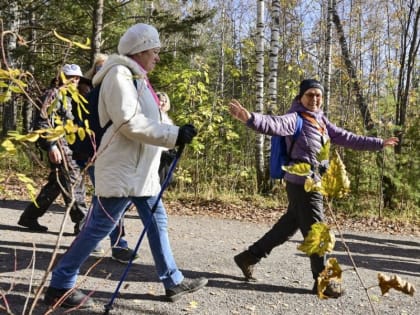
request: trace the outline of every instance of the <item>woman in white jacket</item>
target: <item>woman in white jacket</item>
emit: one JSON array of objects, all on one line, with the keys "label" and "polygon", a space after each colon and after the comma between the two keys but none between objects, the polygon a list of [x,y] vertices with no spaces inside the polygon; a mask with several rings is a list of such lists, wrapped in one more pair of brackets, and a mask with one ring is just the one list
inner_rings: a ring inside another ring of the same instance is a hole
[{"label": "woman in white jacket", "polygon": [[[99,242],[111,232],[123,213],[128,200],[131,200],[138,210],[140,217],[145,224],[151,215],[151,209],[157,198],[160,188],[158,171],[162,149],[190,143],[196,134],[195,126],[187,125],[180,127],[162,122],[158,99],[147,78],[147,73],[151,71],[159,60],[160,42],[158,32],[154,27],[144,24],[136,24],[128,29],[119,41],[118,49],[119,55],[111,55],[102,68],[93,79],[93,85],[101,85],[99,101],[99,116],[102,127],[112,122],[102,138],[95,163],[95,193],[100,200],[92,211],[91,218],[53,271],[50,285],[45,295],[45,303],[54,305],[67,291],[72,290],[69,296],[59,303],[64,307],[74,307],[80,305],[86,309],[94,304],[92,299],[79,290],[74,289],[80,267]],[[164,286],[168,300],[175,301],[186,293],[196,291],[208,283],[206,278],[185,279],[175,262],[169,242],[167,227],[167,215],[163,203],[159,201],[147,234],[157,273]]]}]

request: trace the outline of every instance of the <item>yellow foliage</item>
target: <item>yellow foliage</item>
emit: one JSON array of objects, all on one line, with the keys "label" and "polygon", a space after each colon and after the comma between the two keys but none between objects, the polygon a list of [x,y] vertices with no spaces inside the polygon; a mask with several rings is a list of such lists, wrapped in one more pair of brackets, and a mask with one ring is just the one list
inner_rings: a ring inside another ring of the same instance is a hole
[{"label": "yellow foliage", "polygon": [[32,179],[28,178],[25,174],[17,173],[16,175],[19,181],[20,181],[24,184],[25,184],[27,190],[28,190],[30,197],[31,201],[37,206],[35,207],[39,207],[39,206],[36,201],[36,193],[37,191],[34,186],[35,184],[35,183]]},{"label": "yellow foliage", "polygon": [[86,43],[84,44],[74,41],[71,40],[64,37],[60,35],[54,30],[53,32],[55,36],[59,39],[72,45],[74,45],[82,49],[86,49],[86,50],[90,49],[90,39],[88,38],[86,39]]},{"label": "yellow foliage", "polygon": [[335,237],[334,235],[326,224],[322,222],[317,222],[312,225],[310,230],[308,234],[305,238],[302,244],[298,246],[298,249],[304,252],[309,256],[316,254],[322,257],[326,253],[332,251],[335,245]]},{"label": "yellow foliage", "polygon": [[3,141],[1,145],[2,151],[4,150],[5,151],[8,153],[12,154],[16,153],[16,148],[14,144],[8,139],[7,139]]},{"label": "yellow foliage", "polygon": [[304,184],[304,188],[306,192],[316,191],[320,191],[321,189],[321,182],[315,182],[313,178],[309,177],[307,177]]},{"label": "yellow foliage", "polygon": [[330,149],[331,143],[329,138],[328,141],[322,146],[320,151],[317,156],[317,160],[320,161],[328,160],[329,158],[330,153]]},{"label": "yellow foliage", "polygon": [[396,275],[388,276],[384,274],[378,272],[378,276],[379,286],[381,290],[382,295],[386,294],[391,288],[410,295],[411,296],[413,296],[416,290],[413,284],[412,284],[407,281],[403,280],[398,276]]},{"label": "yellow foliage", "polygon": [[327,170],[323,175],[321,179],[321,187],[320,192],[325,196],[329,198],[341,198],[346,195],[349,191],[350,187],[350,182],[348,178],[344,163],[342,161],[337,151],[335,151],[331,160],[329,166]]},{"label": "yellow foliage", "polygon": [[282,166],[282,169],[287,172],[291,174],[294,174],[300,176],[306,176],[310,175],[311,169],[311,165],[307,163],[298,163],[293,165],[287,166]]},{"label": "yellow foliage", "polygon": [[330,282],[334,282],[338,284],[342,284],[342,270],[340,267],[336,258],[329,258],[326,263],[324,270],[320,273],[317,279],[317,281],[318,297],[322,299],[326,299],[329,297],[323,294]]}]

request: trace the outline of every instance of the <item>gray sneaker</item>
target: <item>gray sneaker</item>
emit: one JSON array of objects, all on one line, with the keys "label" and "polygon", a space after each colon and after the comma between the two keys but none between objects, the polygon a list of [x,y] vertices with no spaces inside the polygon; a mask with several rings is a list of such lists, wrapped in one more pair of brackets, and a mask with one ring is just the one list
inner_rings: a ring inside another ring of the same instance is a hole
[{"label": "gray sneaker", "polygon": [[199,277],[201,278],[193,279],[188,279],[184,278],[184,280],[179,284],[171,288],[166,290],[166,297],[167,297],[169,301],[174,302],[176,301],[184,295],[188,293],[191,293],[196,291],[202,288],[207,285],[208,281],[209,280],[203,277]]},{"label": "gray sneaker", "polygon": [[136,253],[134,257],[133,256],[134,252],[133,250],[129,248],[115,247],[113,248],[112,249],[112,259],[124,264],[128,264],[131,258],[133,257],[133,260],[133,261],[137,259],[139,257]]}]

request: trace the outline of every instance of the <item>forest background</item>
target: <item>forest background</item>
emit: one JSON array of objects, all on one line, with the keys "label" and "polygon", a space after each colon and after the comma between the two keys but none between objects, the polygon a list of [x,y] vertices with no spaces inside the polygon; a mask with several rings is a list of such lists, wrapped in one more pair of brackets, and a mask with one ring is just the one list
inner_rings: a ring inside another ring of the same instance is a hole
[{"label": "forest background", "polygon": [[[0,96],[1,141],[6,139],[9,131],[30,132],[34,103],[64,63],[77,63],[85,71],[89,69],[95,53],[115,53],[119,37],[130,26],[139,22],[154,24],[160,32],[162,44],[161,61],[150,76],[154,89],[167,92],[171,100],[170,116],[176,124],[193,123],[199,130],[198,136],[184,153],[176,172],[176,180],[166,198],[181,199],[221,200],[230,203],[251,203],[258,207],[284,208],[287,202],[282,184],[269,178],[268,167],[270,137],[256,134],[230,118],[226,105],[231,98],[239,99],[249,110],[272,114],[286,113],[302,79],[316,78],[323,82],[325,89],[324,110],[330,120],[340,126],[359,134],[378,136],[384,138],[397,135],[401,141],[396,148],[375,153],[352,151],[337,147],[351,179],[351,195],[334,203],[335,208],[349,216],[391,217],[419,223],[420,205],[419,133],[420,85],[419,51],[420,39],[419,29],[420,6],[416,0],[382,0],[374,1],[352,0],[312,0],[268,1],[252,0],[162,1],[83,0],[78,1],[0,0],[1,28],[1,70],[20,69],[20,78],[28,84],[24,93],[18,92],[7,77],[1,77]],[[16,174],[24,174],[37,181],[44,180],[46,161],[39,159],[35,145],[25,143],[15,155],[5,155],[0,162],[0,192],[3,198],[28,198],[26,192],[17,196],[14,187],[21,184]],[[53,31],[72,41],[83,43],[90,39],[90,49],[84,49],[55,37]]]}]

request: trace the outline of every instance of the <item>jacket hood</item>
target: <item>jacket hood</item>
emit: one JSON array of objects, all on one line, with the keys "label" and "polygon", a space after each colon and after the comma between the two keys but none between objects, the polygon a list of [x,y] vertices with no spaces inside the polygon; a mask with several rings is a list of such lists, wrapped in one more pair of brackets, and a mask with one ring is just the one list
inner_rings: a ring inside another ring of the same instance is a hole
[{"label": "jacket hood", "polygon": [[147,75],[138,64],[132,59],[126,56],[114,54],[107,59],[102,68],[96,73],[92,80],[93,87],[99,85],[103,80],[106,75],[113,66],[120,65],[125,66],[131,70],[132,74],[141,77]]}]

